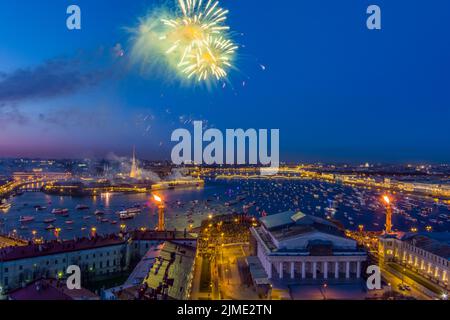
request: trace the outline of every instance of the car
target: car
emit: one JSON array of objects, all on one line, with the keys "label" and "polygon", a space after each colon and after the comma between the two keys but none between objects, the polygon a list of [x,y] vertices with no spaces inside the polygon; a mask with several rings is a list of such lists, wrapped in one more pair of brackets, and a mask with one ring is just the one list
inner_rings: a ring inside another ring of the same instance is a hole
[{"label": "car", "polygon": [[406,289],[404,285],[400,284],[399,283],[398,288],[400,291],[406,291]]}]

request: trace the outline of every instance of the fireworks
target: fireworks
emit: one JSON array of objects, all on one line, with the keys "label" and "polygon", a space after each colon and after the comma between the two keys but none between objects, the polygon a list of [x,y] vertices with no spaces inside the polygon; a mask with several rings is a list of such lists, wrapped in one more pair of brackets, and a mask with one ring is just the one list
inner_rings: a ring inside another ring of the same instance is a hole
[{"label": "fireworks", "polygon": [[170,12],[166,10],[156,10],[145,19],[141,20],[139,28],[134,31],[136,35],[133,47],[134,56],[147,63],[153,65],[163,62],[173,70],[175,74],[186,80],[194,79],[200,82],[223,79],[227,77],[229,69],[233,68],[233,63],[238,47],[230,37],[230,29],[226,24],[228,11],[219,6],[219,1],[211,0],[177,0],[177,10]]},{"label": "fireworks", "polygon": [[233,44],[231,40],[225,39],[222,37],[209,36],[196,50],[191,50],[190,53],[183,57],[183,59],[179,65],[183,73],[187,75],[188,78],[196,77],[198,81],[206,80],[213,76],[218,80],[227,76],[226,69],[232,67],[231,62],[234,55],[237,49],[237,46]]}]

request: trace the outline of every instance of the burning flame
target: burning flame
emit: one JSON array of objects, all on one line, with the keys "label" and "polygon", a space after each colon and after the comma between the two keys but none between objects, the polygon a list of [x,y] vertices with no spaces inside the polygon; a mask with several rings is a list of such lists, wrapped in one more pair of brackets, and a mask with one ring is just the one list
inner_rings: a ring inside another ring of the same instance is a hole
[{"label": "burning flame", "polygon": [[155,201],[161,203],[162,201],[161,197],[159,197],[159,196],[154,194],[153,197]]},{"label": "burning flame", "polygon": [[384,194],[383,199],[385,202],[385,203],[389,205],[391,201],[389,197],[390,196],[385,195]]}]

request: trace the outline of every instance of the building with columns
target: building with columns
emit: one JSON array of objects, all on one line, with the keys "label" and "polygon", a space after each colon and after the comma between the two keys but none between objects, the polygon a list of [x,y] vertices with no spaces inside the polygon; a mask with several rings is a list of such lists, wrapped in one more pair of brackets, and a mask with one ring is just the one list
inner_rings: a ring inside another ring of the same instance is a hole
[{"label": "building with columns", "polygon": [[261,218],[261,226],[251,229],[252,238],[251,243],[252,254],[257,257],[266,273],[268,279],[310,283],[319,282],[338,282],[353,281],[360,278],[363,270],[364,264],[367,259],[367,253],[358,247],[356,241],[345,236],[344,231],[330,221],[313,216],[304,214],[300,212],[296,213],[289,211],[282,213],[276,214]]},{"label": "building with columns", "polygon": [[450,272],[450,232],[412,233],[398,233],[386,234],[380,237],[379,246],[379,256],[386,262],[394,262],[413,271],[444,288],[450,290],[449,278]]}]

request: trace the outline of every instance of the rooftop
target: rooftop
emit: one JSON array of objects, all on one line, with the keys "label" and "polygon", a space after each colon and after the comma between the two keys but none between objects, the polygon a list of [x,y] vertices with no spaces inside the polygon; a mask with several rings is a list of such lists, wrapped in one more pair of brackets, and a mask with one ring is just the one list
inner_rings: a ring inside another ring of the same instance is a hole
[{"label": "rooftop", "polygon": [[197,240],[197,234],[183,231],[162,231],[146,230],[144,231],[138,230],[130,233],[132,239],[135,240],[192,240]]},{"label": "rooftop", "polygon": [[420,248],[431,253],[446,259],[450,260],[450,232],[434,232],[428,233],[407,234],[403,236],[401,240],[405,241],[416,247]]},{"label": "rooftop", "polygon": [[68,289],[65,282],[53,279],[41,279],[33,282],[24,287],[11,292],[8,297],[13,300],[97,300],[100,298],[90,291],[84,288],[71,290]]},{"label": "rooftop", "polygon": [[317,231],[334,235],[343,236],[343,232],[339,230],[338,226],[324,219],[309,215],[299,212],[295,213],[291,211],[281,213],[272,215],[260,219],[264,227],[269,230],[273,237],[279,241],[305,234]]},{"label": "rooftop", "polygon": [[157,290],[160,289],[162,285],[167,287],[167,294],[171,299],[184,300],[188,292],[189,279],[191,275],[196,253],[196,249],[189,246],[180,245],[172,242],[166,241],[161,250],[160,255],[152,267],[145,282],[149,287]]},{"label": "rooftop", "polygon": [[104,247],[124,244],[127,240],[117,235],[110,235],[105,237],[99,236],[88,238],[80,238],[72,240],[62,241],[50,241],[43,244],[34,244],[32,243],[26,246],[13,246],[0,249],[0,262],[4,262],[29,258],[76,251],[87,250]]}]

